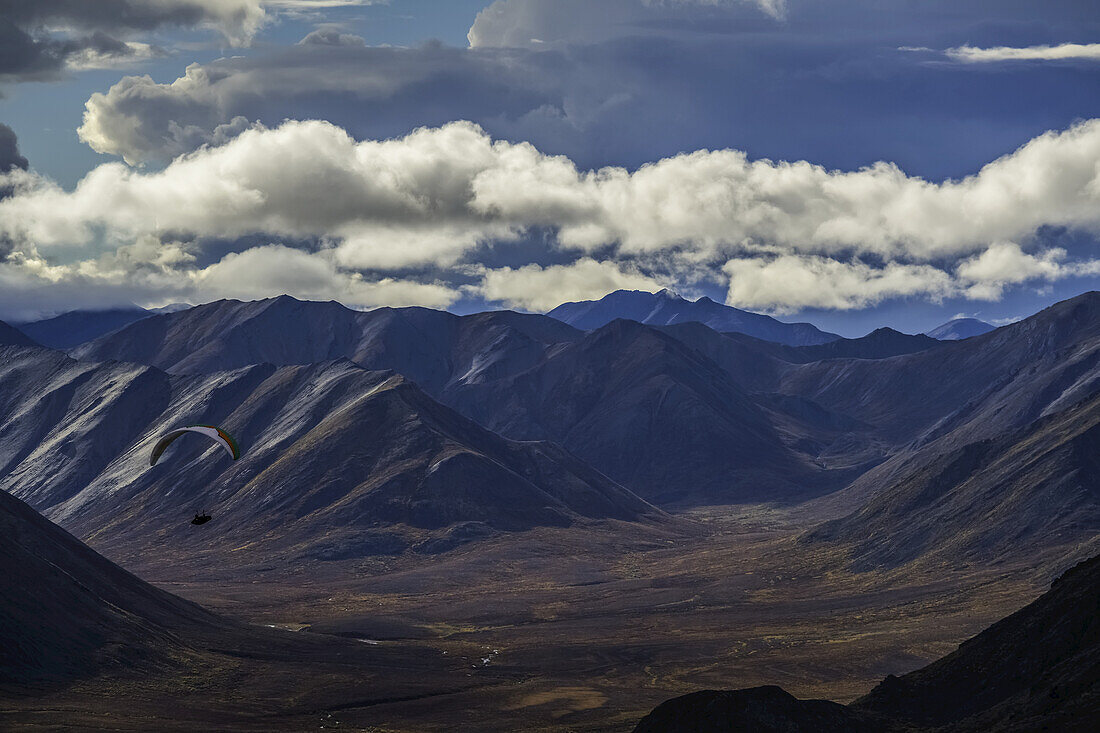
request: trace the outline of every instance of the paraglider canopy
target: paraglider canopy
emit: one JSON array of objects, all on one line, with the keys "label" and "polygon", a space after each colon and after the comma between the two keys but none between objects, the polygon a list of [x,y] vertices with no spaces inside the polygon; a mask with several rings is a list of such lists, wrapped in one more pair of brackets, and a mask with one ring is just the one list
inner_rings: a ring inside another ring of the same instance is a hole
[{"label": "paraglider canopy", "polygon": [[240,450],[234,439],[225,431],[215,426],[202,425],[187,426],[170,431],[161,437],[154,447],[150,459],[150,466],[154,466],[171,443],[181,436],[188,433],[197,433],[205,436],[213,440],[224,448],[235,461],[240,457]]}]

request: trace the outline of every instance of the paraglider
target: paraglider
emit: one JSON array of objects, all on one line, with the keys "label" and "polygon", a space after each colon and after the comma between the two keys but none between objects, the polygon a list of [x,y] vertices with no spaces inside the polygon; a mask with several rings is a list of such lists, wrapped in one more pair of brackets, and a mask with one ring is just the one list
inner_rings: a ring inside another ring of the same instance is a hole
[{"label": "paraglider", "polygon": [[198,433],[212,439],[224,448],[234,461],[240,458],[240,451],[235,441],[227,432],[215,426],[203,425],[195,426],[187,426],[170,431],[161,437],[154,447],[150,459],[150,466],[155,466],[158,461],[170,444],[180,437],[190,432]]},{"label": "paraglider", "polygon": [[[150,457],[150,466],[155,466],[167,448],[178,438],[188,433],[195,433],[205,436],[214,441],[229,453],[233,461],[240,458],[241,452],[235,440],[226,432],[217,426],[205,425],[196,425],[194,426],[186,426],[166,432],[157,442]],[[191,521],[191,525],[200,525],[204,524],[213,518],[204,511],[200,514],[196,513],[195,517]]]}]

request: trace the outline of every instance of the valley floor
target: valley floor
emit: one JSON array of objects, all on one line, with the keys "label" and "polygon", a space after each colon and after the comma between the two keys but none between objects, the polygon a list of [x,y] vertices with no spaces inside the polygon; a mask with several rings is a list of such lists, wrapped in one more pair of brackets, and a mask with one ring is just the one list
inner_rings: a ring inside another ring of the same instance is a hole
[{"label": "valley floor", "polygon": [[[798,542],[812,514],[800,508],[715,507],[639,525],[611,523],[500,536],[441,556],[405,556],[333,563],[259,567],[236,566],[232,557],[182,558],[171,565],[100,550],[143,578],[227,616],[280,629],[302,638],[337,633],[356,645],[355,662],[381,681],[381,687],[355,685],[355,666],[340,669],[322,691],[324,659],[290,661],[245,654],[212,661],[226,692],[212,682],[174,691],[171,680],[151,688],[109,683],[125,699],[145,700],[133,709],[152,715],[158,704],[202,708],[205,701],[226,713],[221,722],[244,730],[269,727],[360,729],[384,731],[481,730],[626,731],[660,701],[692,690],[778,684],[799,697],[852,701],[886,676],[918,668],[1038,596],[1051,579],[1017,567],[907,567],[891,572],[851,573],[842,551]],[[22,723],[58,718],[32,711],[79,709],[104,691],[93,680],[65,693],[22,702],[6,719]]]}]

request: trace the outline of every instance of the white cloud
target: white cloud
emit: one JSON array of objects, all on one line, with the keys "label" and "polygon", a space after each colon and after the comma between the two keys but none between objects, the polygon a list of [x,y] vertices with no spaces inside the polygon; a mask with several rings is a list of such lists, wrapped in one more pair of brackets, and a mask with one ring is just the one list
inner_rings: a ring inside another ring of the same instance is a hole
[{"label": "white cloud", "polygon": [[966,45],[946,50],[945,55],[955,60],[968,63],[990,63],[1010,61],[1044,61],[1077,60],[1100,61],[1100,43],[1087,44],[1066,43],[1054,46],[1044,45],[1025,47],[997,47],[983,48]]},{"label": "white cloud", "polygon": [[75,71],[122,68],[153,58],[165,56],[166,52],[161,48],[145,43],[131,41],[122,43],[122,50],[118,51],[106,52],[91,46],[69,55],[65,59],[66,68]]},{"label": "white cloud", "polygon": [[516,268],[507,267],[483,270],[480,284],[475,291],[487,300],[504,303],[508,306],[537,311],[549,310],[564,302],[594,299],[598,299],[610,292],[621,289],[632,289],[654,291],[665,287],[661,282],[625,264],[583,258],[568,265],[541,266],[532,264]]},{"label": "white cloud", "polygon": [[312,253],[279,245],[265,245],[230,254],[205,268],[194,267],[195,258],[185,245],[146,238],[99,257],[62,265],[52,264],[34,253],[16,252],[0,263],[0,318],[7,320],[28,320],[72,309],[117,306],[133,302],[151,307],[179,301],[206,302],[223,298],[256,299],[286,293],[302,299],[339,300],[352,307],[419,305],[444,309],[459,297],[459,291],[443,283],[395,278],[365,278],[359,273],[340,268],[326,252]]},{"label": "white cloud", "polygon": [[1006,286],[1037,280],[1051,282],[1068,277],[1100,274],[1100,260],[1066,263],[1067,251],[1057,247],[1048,249],[1035,255],[1024,252],[1018,244],[1010,242],[1002,242],[993,244],[979,254],[960,262],[956,270],[966,296],[974,299],[991,300],[1000,299]]},{"label": "white cloud", "polygon": [[[439,303],[449,299],[470,272],[480,276],[481,295],[534,309],[623,287],[654,287],[729,278],[729,301],[736,305],[781,310],[803,307],[854,308],[896,296],[998,298],[1006,285],[1099,274],[1097,261],[1072,262],[1062,249],[1037,250],[1036,230],[1047,224],[1100,233],[1100,119],[1046,134],[962,180],[931,184],[884,163],[853,172],[830,171],[806,162],[751,161],[741,151],[700,151],[659,161],[631,172],[617,167],[583,172],[567,157],[546,155],[530,144],[495,141],[473,123],[457,122],[388,140],[355,140],[339,127],[320,121],[287,122],[273,129],[253,125],[223,144],[182,156],[159,172],[143,172],[118,163],[102,164],[70,191],[18,169],[0,180],[13,194],[0,202],[0,243],[22,254],[21,269],[41,277],[127,280],[127,272],[147,282],[244,295],[291,291],[306,297],[338,297],[362,304],[384,298]],[[544,234],[557,262],[573,257],[572,264],[494,267],[495,251]],[[377,273],[436,272],[455,267],[452,284],[379,279]],[[243,251],[210,263],[203,241],[212,238]]]},{"label": "white cloud", "polygon": [[761,309],[776,312],[790,312],[806,307],[844,310],[869,306],[888,298],[906,296],[924,296],[938,301],[953,290],[949,274],[929,265],[911,265],[892,263],[878,269],[860,261],[844,262],[819,256],[797,255],[783,255],[775,258],[751,258],[731,259],[721,268],[730,279],[727,302],[738,307]]},{"label": "white cloud", "polygon": [[450,305],[457,297],[456,291],[442,284],[418,282],[388,278],[368,282],[356,273],[341,270],[323,253],[313,254],[280,245],[267,245],[253,248],[241,253],[231,253],[214,265],[190,274],[193,297],[203,300],[223,298],[256,299],[268,297],[275,293],[292,295],[301,299],[314,300],[335,299],[352,306],[403,305],[421,305],[440,308]]},{"label": "white cloud", "polygon": [[853,172],[830,171],[807,162],[750,161],[742,151],[701,151],[665,159],[630,172],[618,167],[580,173],[566,158],[543,156],[527,145],[503,148],[497,165],[478,174],[473,206],[519,224],[557,225],[562,245],[588,252],[616,242],[621,253],[641,254],[681,247],[716,257],[736,251],[745,243],[765,244],[808,253],[870,253],[892,259],[932,260],[977,251],[990,241],[1022,239],[1045,223],[1100,230],[1100,120],[1093,120],[1059,133],[1044,134],[965,179],[937,184],[907,175],[893,164],[881,163]]},{"label": "white cloud", "polygon": [[857,260],[846,261],[819,256],[790,254],[728,260],[721,270],[730,278],[727,301],[732,305],[778,312],[792,312],[804,308],[847,310],[871,306],[889,298],[917,296],[936,301],[946,297],[962,297],[973,300],[1000,301],[1006,287],[1035,281],[1048,282],[1076,276],[1094,276],[1100,274],[1100,259],[1066,263],[1067,251],[1053,247],[1036,254],[1025,253],[1016,243],[996,243],[957,264],[953,273],[932,265],[889,262],[879,267]]}]

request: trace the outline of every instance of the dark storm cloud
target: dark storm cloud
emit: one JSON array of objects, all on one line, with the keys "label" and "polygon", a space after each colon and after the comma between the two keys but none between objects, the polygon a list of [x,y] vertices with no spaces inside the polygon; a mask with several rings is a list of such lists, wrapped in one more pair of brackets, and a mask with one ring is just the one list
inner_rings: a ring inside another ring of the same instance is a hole
[{"label": "dark storm cloud", "polygon": [[952,63],[929,63],[923,55],[898,50],[904,46],[954,47],[968,39],[980,44],[1027,43],[1100,32],[1100,23],[1077,11],[1038,15],[1036,2],[1005,3],[995,19],[959,8],[946,23],[944,2],[935,3],[928,11],[906,10],[906,23],[888,24],[878,6],[862,2],[789,4],[785,22],[744,4],[724,8],[667,3],[653,6],[680,21],[655,28],[611,24],[598,42],[571,42],[569,23],[585,24],[581,38],[591,38],[593,17],[554,21],[558,42],[515,47],[446,48],[437,44],[403,49],[308,43],[262,56],[221,60],[192,68],[175,84],[158,84],[147,78],[130,77],[90,100],[81,136],[97,150],[124,156],[131,161],[166,160],[204,144],[228,139],[224,125],[240,118],[272,125],[286,118],[323,118],[337,123],[357,137],[386,138],[456,119],[474,120],[498,138],[530,141],[544,151],[568,155],[584,168],[616,164],[632,166],[693,149],[735,147],[755,157],[810,160],[829,167],[850,168],[888,159],[910,172],[934,178],[963,175],[1046,130],[1065,128],[1077,119],[1100,116],[1095,68],[1034,66],[1003,73]]},{"label": "dark storm cloud", "polygon": [[262,22],[265,13],[259,0],[0,0],[0,80],[18,81],[55,79],[74,57],[86,65],[91,58],[101,63],[133,56],[136,52],[134,46],[122,40],[135,32],[152,30],[163,26],[190,27],[205,24],[216,26],[233,42],[247,38]]},{"label": "dark storm cloud", "polygon": [[17,137],[13,130],[5,124],[0,123],[0,173],[7,172],[14,168],[19,168],[24,170],[28,169],[28,160],[19,153]]},{"label": "dark storm cloud", "polygon": [[[27,170],[29,165],[27,159],[19,153],[17,135],[11,128],[0,122],[0,176],[16,170]],[[4,234],[0,234],[0,262],[4,261],[14,246],[11,238]],[[0,178],[0,201],[14,193],[14,186]]]}]

